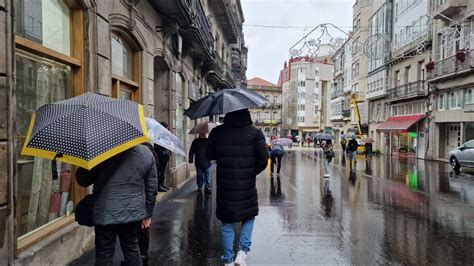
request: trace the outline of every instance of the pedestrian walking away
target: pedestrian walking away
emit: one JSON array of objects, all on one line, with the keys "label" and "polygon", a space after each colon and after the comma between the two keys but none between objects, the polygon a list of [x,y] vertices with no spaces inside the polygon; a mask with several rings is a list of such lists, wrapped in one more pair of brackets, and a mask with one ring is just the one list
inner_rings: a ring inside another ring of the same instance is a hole
[{"label": "pedestrian walking away", "polygon": [[124,258],[123,265],[142,265],[142,260],[138,242],[139,228],[148,228],[150,224],[157,193],[157,179],[156,162],[150,150],[143,145],[138,145],[115,156],[89,170],[78,168],[76,175],[79,186],[87,187],[94,184],[92,197],[94,198],[92,213],[95,236],[95,265],[112,265],[115,248],[115,242],[118,235]]},{"label": "pedestrian walking away", "polygon": [[280,174],[282,157],[284,156],[285,152],[285,151],[282,145],[277,144],[273,144],[270,152],[271,162],[271,175],[273,175],[274,171],[274,165],[277,164],[277,175],[279,175]]},{"label": "pedestrian walking away", "polygon": [[373,155],[373,144],[368,142],[364,144],[365,148],[366,160],[369,161],[372,159]]},{"label": "pedestrian walking away", "polygon": [[[215,128],[210,134],[207,155],[208,160],[216,160],[217,168],[216,186],[217,192],[216,201],[217,205],[216,216],[222,222],[221,229],[223,252],[222,259],[226,265],[246,265],[246,258],[250,250],[254,221],[258,213],[258,199],[256,185],[256,176],[266,168],[268,162],[269,154],[262,131],[253,126],[249,111],[246,109],[225,114],[224,124]],[[234,260],[234,254],[233,245],[235,232],[234,223],[240,223],[241,227],[238,253]]]},{"label": "pedestrian walking away", "polygon": [[350,168],[352,169],[354,162],[354,166],[355,168],[356,160],[357,151],[358,143],[354,136],[348,143],[348,147],[349,157]]},{"label": "pedestrian walking away", "polygon": [[[159,157],[158,181],[158,191],[161,192],[165,192],[169,190],[169,188],[165,186],[165,178],[167,166],[171,156],[171,152],[167,149],[158,145],[155,144],[154,147]],[[167,123],[161,121],[161,125],[167,129],[168,129],[168,127]]]},{"label": "pedestrian walking away", "polygon": [[324,177],[330,177],[330,172],[329,165],[332,160],[333,157],[335,156],[333,151],[332,144],[329,140],[324,140],[321,145],[323,150],[323,154],[324,160],[323,159],[324,169]]},{"label": "pedestrian walking away", "polygon": [[340,142],[340,143],[342,150],[343,154],[345,153],[347,141],[345,138],[342,138]]},{"label": "pedestrian walking away", "polygon": [[197,175],[196,180],[197,182],[198,192],[202,192],[202,188],[204,185],[205,192],[212,192],[211,185],[211,165],[210,161],[206,157],[206,151],[208,143],[208,140],[205,133],[199,133],[199,137],[193,140],[191,147],[189,151],[189,164],[194,162],[196,170]]}]

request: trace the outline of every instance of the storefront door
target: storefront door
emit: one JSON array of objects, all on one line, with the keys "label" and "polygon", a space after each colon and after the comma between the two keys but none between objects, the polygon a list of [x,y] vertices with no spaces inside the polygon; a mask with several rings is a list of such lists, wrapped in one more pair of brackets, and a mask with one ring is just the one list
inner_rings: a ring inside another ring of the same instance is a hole
[{"label": "storefront door", "polygon": [[461,145],[461,128],[460,124],[447,124],[446,129],[446,147],[445,151],[444,158],[448,158],[448,154],[450,151],[455,149]]}]

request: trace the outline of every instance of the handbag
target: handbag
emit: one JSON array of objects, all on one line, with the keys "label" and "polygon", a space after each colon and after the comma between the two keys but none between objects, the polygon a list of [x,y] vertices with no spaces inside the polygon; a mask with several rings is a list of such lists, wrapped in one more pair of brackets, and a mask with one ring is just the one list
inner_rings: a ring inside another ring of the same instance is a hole
[{"label": "handbag", "polygon": [[89,194],[86,196],[77,204],[75,212],[75,219],[78,223],[79,224],[85,226],[92,227],[94,226],[93,219],[93,210],[95,198],[92,194]]}]

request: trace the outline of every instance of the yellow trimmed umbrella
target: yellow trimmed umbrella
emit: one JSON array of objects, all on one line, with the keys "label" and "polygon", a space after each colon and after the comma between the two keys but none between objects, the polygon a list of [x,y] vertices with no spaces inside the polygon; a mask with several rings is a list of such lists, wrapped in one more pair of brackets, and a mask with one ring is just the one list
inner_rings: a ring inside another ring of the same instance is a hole
[{"label": "yellow trimmed umbrella", "polygon": [[40,107],[32,116],[26,140],[21,154],[40,157],[52,160],[55,159],[85,168],[89,170],[98,164],[132,147],[149,140],[148,132],[146,127],[143,106],[128,100],[119,100],[89,92],[79,96]]}]

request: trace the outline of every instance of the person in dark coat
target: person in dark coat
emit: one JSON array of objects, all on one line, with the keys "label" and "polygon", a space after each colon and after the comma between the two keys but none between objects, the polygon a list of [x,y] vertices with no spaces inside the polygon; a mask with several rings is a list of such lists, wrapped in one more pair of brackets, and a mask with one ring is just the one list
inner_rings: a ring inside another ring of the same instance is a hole
[{"label": "person in dark coat", "polygon": [[274,165],[277,164],[277,175],[281,174],[280,173],[281,166],[281,162],[282,158],[285,153],[283,146],[278,144],[274,144],[271,149],[270,153],[271,161],[271,175],[273,175],[274,171]]},{"label": "person in dark coat", "polygon": [[240,248],[235,260],[236,264],[245,264],[246,255],[250,250],[254,220],[258,213],[258,199],[256,185],[256,176],[267,167],[269,154],[265,139],[262,131],[253,126],[249,111],[245,109],[226,114],[223,124],[213,129],[210,133],[207,154],[208,160],[216,160],[217,166],[217,175],[216,182],[217,192],[216,199],[217,203],[216,216],[222,223],[221,227],[223,246],[223,261],[227,264],[232,264],[234,256],[233,243],[235,231],[233,227],[234,223],[242,223],[240,238]]},{"label": "person in dark coat", "polygon": [[[165,192],[169,190],[169,188],[165,186],[165,177],[167,165],[171,157],[171,152],[167,149],[158,145],[155,144],[154,147],[159,157],[158,179],[158,191],[161,192]],[[161,125],[167,129],[168,129],[168,124],[164,122],[161,122]]]},{"label": "person in dark coat", "polygon": [[191,145],[189,152],[189,164],[195,162],[195,164],[197,175],[196,179],[198,188],[197,191],[201,193],[203,184],[205,188],[205,192],[212,192],[211,185],[211,165],[210,161],[206,157],[206,151],[208,143],[208,140],[205,133],[200,133],[198,138],[194,139]]},{"label": "person in dark coat", "polygon": [[96,256],[95,265],[112,265],[114,254],[116,237],[119,237],[124,258],[124,265],[142,265],[141,257],[138,242],[138,229],[149,227],[153,213],[157,191],[157,178],[156,163],[152,153],[148,148],[142,145],[138,145],[115,156],[101,163],[89,171],[80,167],[76,173],[76,178],[79,185],[85,187],[93,185],[93,196],[95,197],[93,211],[93,219],[95,234],[95,242]]},{"label": "person in dark coat", "polygon": [[356,160],[357,151],[358,143],[354,136],[348,143],[347,147],[349,155],[350,165],[351,170],[352,168],[353,163],[354,161],[354,166],[355,168]]}]

